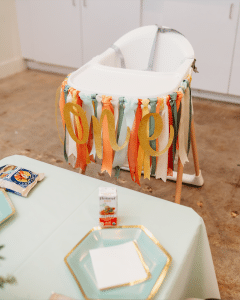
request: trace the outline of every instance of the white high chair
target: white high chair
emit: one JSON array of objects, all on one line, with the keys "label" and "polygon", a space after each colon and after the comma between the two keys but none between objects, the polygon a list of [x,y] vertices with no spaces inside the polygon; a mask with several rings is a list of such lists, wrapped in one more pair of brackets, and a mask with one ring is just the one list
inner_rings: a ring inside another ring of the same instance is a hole
[{"label": "white high chair", "polygon": [[[90,94],[94,92],[101,95],[109,95],[117,97],[123,96],[128,97],[136,97],[140,99],[149,98],[162,97],[177,91],[181,83],[195,68],[195,58],[192,46],[184,36],[175,30],[164,28],[159,29],[156,25],[152,25],[138,28],[124,35],[102,54],[95,57],[89,62],[70,75],[68,79],[68,85],[80,91]],[[199,166],[193,118],[192,117],[191,128],[191,141],[195,170],[195,175],[183,174],[183,166],[179,158],[177,172],[173,172],[173,176],[166,177],[171,180],[177,181],[176,187],[175,202],[180,204],[182,182],[197,186],[203,186],[203,179]],[[122,168],[127,170],[127,167]]]}]

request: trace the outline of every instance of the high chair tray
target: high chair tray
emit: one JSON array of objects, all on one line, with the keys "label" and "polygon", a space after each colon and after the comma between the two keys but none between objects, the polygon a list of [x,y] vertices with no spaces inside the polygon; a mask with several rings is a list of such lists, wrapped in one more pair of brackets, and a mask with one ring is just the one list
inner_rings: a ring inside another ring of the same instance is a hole
[{"label": "high chair tray", "polygon": [[173,92],[175,88],[179,86],[183,78],[182,74],[175,72],[155,72],[136,70],[116,68],[107,66],[103,66],[99,64],[88,64],[86,65],[70,75],[69,80],[69,85],[78,90],[87,93],[95,93],[116,96],[135,97],[148,98],[146,97],[165,95]]}]

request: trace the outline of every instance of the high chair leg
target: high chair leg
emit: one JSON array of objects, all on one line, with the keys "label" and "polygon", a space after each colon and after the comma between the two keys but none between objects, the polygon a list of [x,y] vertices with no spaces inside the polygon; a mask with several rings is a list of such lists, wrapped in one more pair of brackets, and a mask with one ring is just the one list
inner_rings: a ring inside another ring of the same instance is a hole
[{"label": "high chair leg", "polygon": [[200,175],[199,161],[198,156],[196,140],[195,132],[194,121],[192,117],[191,130],[190,132],[191,136],[191,143],[193,156],[195,171],[195,175],[198,176]]},{"label": "high chair leg", "polygon": [[[181,177],[181,182],[184,183],[199,187],[203,185],[204,181],[202,176],[201,171],[199,167],[199,162],[198,157],[196,140],[194,124],[194,120],[192,119],[190,134],[191,134],[191,143],[193,155],[194,165],[195,170],[195,174],[188,174],[182,173]],[[178,179],[178,174],[179,170],[182,172],[181,167],[180,169],[178,165],[178,171],[173,171],[173,176],[167,176],[167,179],[170,180],[177,181]]]},{"label": "high chair leg", "polygon": [[182,183],[183,171],[183,166],[181,162],[180,157],[178,157],[178,168],[177,173],[176,188],[175,199],[175,203],[180,204],[181,198]]}]

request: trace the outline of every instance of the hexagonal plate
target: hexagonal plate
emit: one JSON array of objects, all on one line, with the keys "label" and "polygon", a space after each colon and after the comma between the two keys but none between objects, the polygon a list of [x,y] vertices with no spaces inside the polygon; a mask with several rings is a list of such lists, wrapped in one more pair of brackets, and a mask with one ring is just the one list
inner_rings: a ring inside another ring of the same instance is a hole
[{"label": "hexagonal plate", "polygon": [[[164,249],[153,235],[143,226],[132,225],[134,226],[122,226],[106,228],[95,227],[90,231],[85,236],[67,255],[64,260],[78,285],[85,299],[152,299],[160,287],[166,275],[172,259],[168,252]],[[151,278],[141,283],[131,286],[125,286],[113,289],[104,290],[102,291],[98,289],[89,252],[90,249],[119,245],[131,241],[135,241],[139,248],[145,262],[150,270]]]}]

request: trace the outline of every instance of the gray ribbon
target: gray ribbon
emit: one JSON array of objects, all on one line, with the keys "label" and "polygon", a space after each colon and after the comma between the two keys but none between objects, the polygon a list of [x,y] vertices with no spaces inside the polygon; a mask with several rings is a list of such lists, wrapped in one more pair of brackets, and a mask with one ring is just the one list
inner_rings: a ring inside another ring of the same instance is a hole
[{"label": "gray ribbon", "polygon": [[[150,122],[149,131],[149,136],[151,137],[153,135],[155,128],[155,121],[153,116],[151,116],[150,119],[149,124]],[[150,113],[156,113],[156,110],[157,98],[150,98],[150,103],[149,103],[151,108]],[[151,175],[154,175],[156,170],[156,157],[152,156],[152,164]],[[152,140],[150,141],[150,145],[154,151],[155,149],[156,151],[156,140]]]},{"label": "gray ribbon", "polygon": [[149,59],[148,66],[146,70],[147,71],[152,71],[153,69],[154,60],[155,56],[156,44],[157,44],[158,34],[159,32],[163,33],[172,32],[182,35],[183,35],[183,34],[174,29],[168,28],[166,28],[158,27],[156,32],[152,47]]},{"label": "gray ribbon", "polygon": [[119,47],[114,44],[110,47],[114,49],[117,55],[120,60],[121,64],[121,68],[125,68],[126,69],[125,61],[122,53]]},{"label": "gray ribbon", "polygon": [[[68,162],[68,158],[66,150],[66,123],[65,125],[65,130],[64,145],[64,157],[66,161],[67,162]],[[70,86],[68,85],[66,85],[64,89],[64,92],[65,104],[67,103],[67,99],[68,93]]]},{"label": "gray ribbon", "polygon": [[91,98],[94,103],[94,114],[97,119],[97,109],[98,103],[96,99],[96,95],[98,94],[91,94]]},{"label": "gray ribbon", "polygon": [[122,123],[124,114],[124,105],[125,101],[124,97],[119,97],[119,116],[118,121],[117,136],[117,144],[119,139]]},{"label": "gray ribbon", "polygon": [[176,146],[178,133],[177,120],[177,108],[176,104],[177,94],[175,91],[174,93],[170,94],[170,98],[171,98],[169,102],[170,102],[171,109],[172,113],[173,121],[174,132],[173,147],[173,166],[174,168],[174,163],[176,151]]}]

